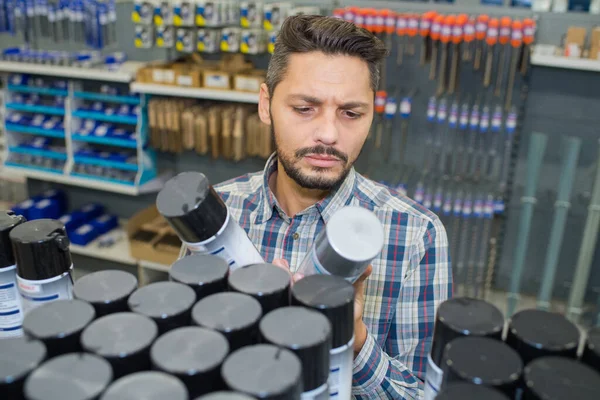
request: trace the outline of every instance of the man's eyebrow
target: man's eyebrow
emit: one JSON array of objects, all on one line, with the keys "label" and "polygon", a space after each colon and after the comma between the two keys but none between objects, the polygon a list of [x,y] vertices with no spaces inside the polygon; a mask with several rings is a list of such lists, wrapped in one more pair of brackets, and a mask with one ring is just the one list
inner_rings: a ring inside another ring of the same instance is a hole
[{"label": "man's eyebrow", "polygon": [[369,104],[368,103],[355,101],[356,102],[351,102],[345,103],[340,106],[340,109],[348,110],[349,109],[364,108],[368,108]]},{"label": "man's eyebrow", "polygon": [[[322,105],[323,101],[313,96],[300,94],[295,94],[288,96],[288,100],[296,100],[303,101],[310,104],[318,105]],[[353,101],[342,104],[339,108],[345,110],[359,108],[368,108],[369,104],[365,102],[356,101]]]}]

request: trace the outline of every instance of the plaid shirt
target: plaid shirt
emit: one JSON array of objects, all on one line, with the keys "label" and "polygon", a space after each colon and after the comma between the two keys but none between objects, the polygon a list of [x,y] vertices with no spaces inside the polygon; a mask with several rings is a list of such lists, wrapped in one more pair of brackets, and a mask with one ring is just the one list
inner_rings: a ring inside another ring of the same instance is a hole
[{"label": "plaid shirt", "polygon": [[274,154],[267,162],[264,171],[246,175],[214,186],[228,206],[233,218],[237,220],[267,262],[279,257],[287,260],[293,273],[310,249],[317,234],[340,207],[347,205],[361,206],[375,213],[384,226],[385,240],[383,251],[372,263],[373,271],[366,283],[363,319],[369,333],[363,348],[354,360],[352,394],[359,399],[423,399],[423,383],[434,327],[435,313],[439,305],[452,294],[452,280],[446,232],[438,217],[414,201],[386,187],[369,180],[352,170],[336,192],[292,217],[287,216],[278,203],[268,185],[269,176],[276,170],[277,162]]}]

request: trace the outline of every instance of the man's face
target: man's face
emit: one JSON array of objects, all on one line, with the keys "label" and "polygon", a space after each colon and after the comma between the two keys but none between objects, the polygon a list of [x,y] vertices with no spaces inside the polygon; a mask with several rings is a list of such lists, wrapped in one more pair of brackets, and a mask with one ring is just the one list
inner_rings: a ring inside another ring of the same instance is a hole
[{"label": "man's face", "polygon": [[359,154],[368,134],[373,117],[373,107],[374,95],[370,85],[370,75],[367,63],[355,57],[339,55],[332,56],[319,52],[290,55],[286,74],[277,86],[271,99],[268,98],[268,90],[264,84],[261,89],[259,110],[262,121],[270,125],[275,138],[278,159],[288,176],[303,188],[323,190],[333,189],[343,181]]}]

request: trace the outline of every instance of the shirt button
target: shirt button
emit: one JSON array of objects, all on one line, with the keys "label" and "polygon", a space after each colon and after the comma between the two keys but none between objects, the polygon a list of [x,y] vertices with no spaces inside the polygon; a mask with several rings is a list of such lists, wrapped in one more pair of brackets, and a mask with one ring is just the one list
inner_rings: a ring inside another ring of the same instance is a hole
[{"label": "shirt button", "polygon": [[293,235],[293,239],[296,240],[298,240],[300,236],[296,231]]}]

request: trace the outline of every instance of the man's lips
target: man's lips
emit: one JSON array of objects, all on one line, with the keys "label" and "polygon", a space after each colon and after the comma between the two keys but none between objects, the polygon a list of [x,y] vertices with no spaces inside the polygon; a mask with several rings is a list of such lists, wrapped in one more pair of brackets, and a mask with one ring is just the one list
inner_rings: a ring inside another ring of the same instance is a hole
[{"label": "man's lips", "polygon": [[329,168],[334,166],[341,162],[341,160],[335,157],[327,155],[308,155],[304,157],[309,164],[313,166],[324,168]]}]

